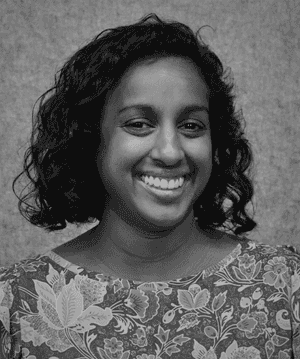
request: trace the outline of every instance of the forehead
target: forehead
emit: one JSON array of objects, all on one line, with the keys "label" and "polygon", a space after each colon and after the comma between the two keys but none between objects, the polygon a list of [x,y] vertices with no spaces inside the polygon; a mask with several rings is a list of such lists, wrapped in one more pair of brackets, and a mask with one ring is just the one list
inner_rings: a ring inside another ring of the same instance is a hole
[{"label": "forehead", "polygon": [[131,66],[125,73],[121,79],[119,84],[114,94],[117,98],[114,100],[122,100],[144,96],[159,95],[157,94],[163,95],[163,92],[170,94],[171,92],[176,98],[176,94],[184,93],[190,96],[199,97],[199,94],[205,97],[208,97],[208,89],[204,81],[200,71],[194,63],[188,59],[177,57],[169,57],[152,60],[154,59],[142,61]]}]

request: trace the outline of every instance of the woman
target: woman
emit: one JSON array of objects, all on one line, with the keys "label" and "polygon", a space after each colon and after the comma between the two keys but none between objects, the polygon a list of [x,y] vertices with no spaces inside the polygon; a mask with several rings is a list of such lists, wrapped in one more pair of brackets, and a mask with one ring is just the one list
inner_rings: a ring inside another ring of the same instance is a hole
[{"label": "woman", "polygon": [[[34,185],[30,194],[35,200],[35,207],[20,199],[19,209],[32,224],[43,227],[49,232],[65,228],[67,222],[79,225],[99,220],[99,224],[76,238],[42,255],[22,261],[3,271],[0,280],[2,356],[9,358],[132,358],[143,359],[166,358],[228,359],[247,358],[300,358],[299,322],[300,280],[300,258],[295,249],[284,246],[273,247],[248,240],[243,234],[252,230],[257,225],[245,209],[253,195],[253,187],[247,172],[252,162],[252,152],[241,127],[242,112],[235,112],[233,86],[218,57],[186,26],[177,22],[163,21],[151,13],[136,24],[107,30],[71,57],[62,69],[54,87],[43,95],[26,160],[31,154],[33,160],[24,169]],[[31,165],[36,172],[35,179],[28,173]],[[54,93],[45,101],[45,97],[52,89]]]}]

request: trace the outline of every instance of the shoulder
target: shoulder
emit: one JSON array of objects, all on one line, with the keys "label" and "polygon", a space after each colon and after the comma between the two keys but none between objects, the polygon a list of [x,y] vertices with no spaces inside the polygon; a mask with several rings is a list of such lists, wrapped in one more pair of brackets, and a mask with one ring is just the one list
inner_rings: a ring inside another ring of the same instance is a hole
[{"label": "shoulder", "polygon": [[256,264],[256,266],[259,266],[261,270],[265,271],[269,271],[271,270],[277,273],[281,273],[285,271],[289,271],[290,275],[296,273],[299,268],[300,271],[300,251],[295,247],[291,245],[279,244],[281,245],[275,245],[267,244],[253,240],[248,239],[244,241],[241,241],[236,251],[236,257],[238,260],[239,267],[245,268],[244,267],[248,268],[252,265]]},{"label": "shoulder", "polygon": [[0,307],[4,303],[9,310],[12,310],[20,304],[20,292],[24,292],[35,285],[35,281],[42,280],[42,281],[51,273],[56,272],[54,268],[61,269],[65,263],[56,263],[55,258],[55,254],[50,251],[45,254],[40,254],[33,257],[24,259],[7,267],[0,267]]},{"label": "shoulder", "polygon": [[[0,334],[0,350],[4,355],[4,357],[11,358],[19,357],[21,342],[21,326],[20,322],[19,311],[24,309],[28,311],[28,307],[24,307],[23,295],[30,286],[30,282],[32,278],[38,278],[39,268],[45,264],[38,255],[37,257],[29,259],[25,259],[8,267],[0,267]],[[11,343],[8,346],[7,343]]]},{"label": "shoulder", "polygon": [[293,261],[294,262],[300,262],[300,251],[295,247],[291,245],[282,244],[278,245],[273,245],[260,242],[253,240],[248,240],[248,239],[239,243],[241,243],[240,249],[241,255],[245,255],[246,258],[248,253],[250,255],[255,256],[256,259],[265,260],[269,260],[273,258],[276,262],[284,262],[284,263]]},{"label": "shoulder", "polygon": [[7,267],[0,267],[0,281],[10,280],[13,283],[18,282],[22,277],[23,281],[29,273],[33,274],[38,272],[40,268],[46,266],[51,259],[50,257],[44,254],[40,254],[33,257],[27,258],[13,264]]}]

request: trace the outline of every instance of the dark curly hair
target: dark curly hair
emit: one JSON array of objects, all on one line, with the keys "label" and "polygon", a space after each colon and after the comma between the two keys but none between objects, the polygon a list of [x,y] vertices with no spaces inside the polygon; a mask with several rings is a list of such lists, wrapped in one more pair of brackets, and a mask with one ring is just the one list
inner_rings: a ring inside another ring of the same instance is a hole
[{"label": "dark curly hair", "polygon": [[[257,224],[247,213],[246,206],[252,200],[253,186],[250,177],[246,173],[253,161],[250,145],[245,138],[241,123],[244,119],[241,110],[235,112],[232,75],[229,68],[225,71],[217,55],[204,43],[199,34],[200,28],[195,35],[189,27],[179,22],[160,19],[156,14],[149,14],[134,24],[105,30],[71,56],[55,76],[55,85],[38,98],[40,102],[37,114],[33,115],[33,128],[29,147],[25,152],[23,170],[13,181],[12,188],[19,200],[18,207],[21,214],[32,224],[43,228],[48,232],[64,229],[68,222],[74,224],[78,227],[83,224],[93,223],[101,219],[103,213],[99,213],[99,202],[104,204],[107,193],[97,169],[96,160],[101,142],[100,122],[108,92],[115,88],[125,72],[130,66],[144,59],[158,59],[162,57],[175,56],[191,59],[198,67],[209,89],[209,100],[210,120],[213,154],[213,167],[210,180],[201,196],[194,202],[194,214],[202,228],[214,228],[221,227],[238,235],[252,230]],[[17,180],[24,172],[31,181],[31,191],[21,198],[15,193],[14,187]],[[34,206],[25,201],[29,198],[34,199]],[[31,167],[34,171],[34,177],[30,173]],[[51,93],[47,100],[44,98]]]}]

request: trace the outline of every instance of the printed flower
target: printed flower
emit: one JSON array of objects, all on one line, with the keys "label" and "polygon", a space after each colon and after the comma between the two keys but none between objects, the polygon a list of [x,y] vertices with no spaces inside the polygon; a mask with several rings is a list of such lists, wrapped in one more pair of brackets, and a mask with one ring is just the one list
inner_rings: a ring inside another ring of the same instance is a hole
[{"label": "printed flower", "polygon": [[109,287],[112,287],[115,282],[117,281],[117,279],[111,276],[103,274],[96,274],[95,279],[96,277],[99,281],[100,282],[106,284],[106,282]]},{"label": "printed flower", "polygon": [[237,323],[237,327],[241,330],[245,332],[246,337],[249,339],[256,338],[260,335],[264,333],[264,331],[266,328],[267,319],[267,315],[263,312],[253,312],[249,314],[242,314],[240,322]]},{"label": "printed flower", "polygon": [[123,352],[123,348],[120,350],[115,350],[113,353],[110,348],[106,348],[104,351],[102,348],[98,347],[96,347],[101,359],[107,358],[112,359],[128,359],[130,354],[130,351]]},{"label": "printed flower", "polygon": [[261,249],[260,250],[262,254],[273,254],[277,253],[277,249],[276,248],[269,245],[261,245]]},{"label": "printed flower", "polygon": [[240,330],[245,331],[252,332],[253,328],[254,330],[257,324],[257,322],[255,319],[248,317],[250,316],[246,314],[242,314],[241,319],[237,324],[237,326]]},{"label": "printed flower", "polygon": [[133,339],[129,339],[133,344],[138,346],[140,347],[144,347],[148,345],[148,341],[146,337],[146,334],[144,328],[137,328],[136,331],[137,332],[133,334]]},{"label": "printed flower", "polygon": [[254,255],[249,256],[246,252],[243,256],[239,256],[238,259],[240,265],[242,265],[247,268],[252,264],[256,264],[255,263]]},{"label": "printed flower", "polygon": [[133,337],[133,339],[129,339],[131,343],[139,347],[144,347],[148,345],[148,341],[146,337],[144,337],[138,338],[136,334],[134,334]]},{"label": "printed flower", "polygon": [[111,339],[104,339],[105,345],[105,349],[109,349],[112,353],[116,353],[118,351],[122,351],[123,349],[123,345],[122,341],[118,341],[116,337],[112,337]]},{"label": "printed flower", "polygon": [[94,304],[99,304],[103,302],[104,296],[105,296],[107,292],[106,287],[106,282],[101,282],[88,278],[85,276],[76,275],[75,278],[76,287],[78,288],[83,297],[83,308],[86,309],[90,306]]},{"label": "printed flower", "polygon": [[256,264],[252,263],[247,267],[245,266],[240,264],[239,268],[240,268],[241,273],[248,279],[252,279],[253,275],[255,271],[255,265]]},{"label": "printed flower", "polygon": [[[84,345],[79,333],[84,333],[96,327],[94,325],[105,326],[112,320],[112,311],[108,307],[104,309],[98,306],[91,305],[86,309],[83,308],[84,298],[72,278],[67,285],[63,286],[57,298],[53,289],[48,283],[33,279],[35,290],[38,296],[37,303],[37,307],[38,313],[31,315],[25,315],[20,319],[22,336],[26,342],[32,341],[34,346],[40,345],[45,342],[52,350],[56,350],[61,352],[66,350],[72,346],[80,346]],[[28,304],[24,301],[24,306],[30,308]],[[66,331],[69,333],[67,337]]]},{"label": "printed flower", "polygon": [[287,272],[286,259],[283,257],[274,257],[274,258],[268,261],[268,265],[265,265],[264,270],[267,271],[263,276],[263,282],[266,284],[273,286],[277,289],[285,287],[286,283],[285,278],[286,280],[286,275],[285,273]]},{"label": "printed flower", "polygon": [[149,306],[148,299],[149,301],[148,296],[144,295],[143,291],[138,290],[134,289],[131,289],[128,298],[125,299],[125,305],[133,309],[140,318],[144,318],[145,316],[146,310]]},{"label": "printed flower", "polygon": [[237,342],[233,340],[233,342],[226,350],[226,352],[222,352],[220,359],[261,359],[260,353],[259,350],[252,346],[248,347],[242,347],[238,348]]},{"label": "printed flower", "polygon": [[153,354],[147,355],[148,354],[144,354],[140,355],[137,355],[136,359],[155,359],[155,356]]}]

